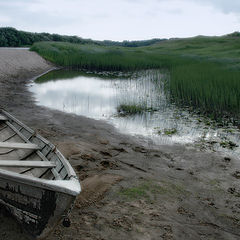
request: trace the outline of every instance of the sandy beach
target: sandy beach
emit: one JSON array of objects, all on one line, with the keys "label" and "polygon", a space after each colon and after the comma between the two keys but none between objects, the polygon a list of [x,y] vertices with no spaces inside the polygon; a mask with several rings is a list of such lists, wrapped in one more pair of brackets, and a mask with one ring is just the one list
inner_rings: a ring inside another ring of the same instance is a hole
[{"label": "sandy beach", "polygon": [[[145,240],[182,240],[217,239],[235,240],[240,239],[240,163],[237,159],[217,153],[202,152],[195,148],[178,145],[171,145],[157,146],[147,140],[121,134],[112,126],[103,121],[99,121],[42,107],[36,105],[34,97],[28,90],[28,84],[37,76],[56,67],[47,62],[35,53],[25,49],[14,49],[0,48],[0,107],[5,109],[27,125],[55,144],[70,162],[78,174],[83,191],[79,196],[71,215],[71,228],[64,228],[60,223],[46,240],[120,240],[124,239]],[[1,208],[0,240],[25,240],[27,237],[16,222]]]}]

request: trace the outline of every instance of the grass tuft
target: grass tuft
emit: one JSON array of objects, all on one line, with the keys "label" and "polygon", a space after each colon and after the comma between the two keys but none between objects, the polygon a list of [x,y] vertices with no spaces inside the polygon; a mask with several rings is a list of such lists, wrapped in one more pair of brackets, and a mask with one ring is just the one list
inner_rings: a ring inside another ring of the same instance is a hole
[{"label": "grass tuft", "polygon": [[119,115],[124,115],[122,116],[131,115],[140,114],[146,112],[152,112],[157,111],[154,108],[140,105],[134,105],[122,104],[117,107],[117,111]]}]

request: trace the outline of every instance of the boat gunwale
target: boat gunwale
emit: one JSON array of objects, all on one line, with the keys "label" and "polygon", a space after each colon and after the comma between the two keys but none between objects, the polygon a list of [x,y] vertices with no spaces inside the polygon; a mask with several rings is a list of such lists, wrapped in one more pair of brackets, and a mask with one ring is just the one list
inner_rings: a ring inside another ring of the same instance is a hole
[{"label": "boat gunwale", "polygon": [[[0,108],[0,112],[4,113],[4,114],[10,118],[18,124],[20,125],[28,131],[37,137],[41,140],[46,144],[52,146],[53,149],[56,147],[50,142],[46,139],[41,136],[42,135],[36,134],[36,132],[32,129],[28,127],[28,126],[23,123],[7,112],[5,110],[1,109]],[[7,119],[6,121],[8,121]]]},{"label": "boat gunwale", "polygon": [[[71,176],[69,180],[48,180],[26,175],[22,175],[18,173],[2,169],[0,169],[0,178],[2,178],[8,180],[8,179],[17,182],[35,187],[56,191],[76,196],[81,192],[81,188],[80,184],[78,180],[75,176]],[[61,187],[61,183],[63,184]],[[69,187],[66,186],[69,185]],[[71,187],[74,186],[74,188]]]}]

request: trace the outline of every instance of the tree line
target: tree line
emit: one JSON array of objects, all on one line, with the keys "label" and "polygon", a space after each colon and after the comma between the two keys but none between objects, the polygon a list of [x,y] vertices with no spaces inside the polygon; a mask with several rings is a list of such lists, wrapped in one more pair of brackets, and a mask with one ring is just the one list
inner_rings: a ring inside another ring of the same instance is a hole
[{"label": "tree line", "polygon": [[149,40],[137,41],[124,41],[122,42],[106,40],[102,41],[97,41],[90,39],[84,39],[80,37],[76,36],[69,36],[56,34],[42,33],[35,33],[23,31],[20,31],[14,28],[10,27],[3,27],[1,28],[0,29],[0,47],[17,47],[30,46],[34,43],[36,42],[47,41],[66,42],[82,44],[94,44],[104,46],[112,46],[135,47],[148,46],[158,42],[166,40],[167,39],[157,39],[159,38]]}]

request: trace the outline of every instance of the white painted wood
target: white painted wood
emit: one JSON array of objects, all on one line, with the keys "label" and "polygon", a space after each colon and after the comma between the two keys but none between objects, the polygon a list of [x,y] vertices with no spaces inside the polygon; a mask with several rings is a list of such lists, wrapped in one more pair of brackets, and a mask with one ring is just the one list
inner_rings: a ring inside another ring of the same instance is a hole
[{"label": "white painted wood", "polygon": [[[53,168],[51,170],[56,180],[60,180],[61,179],[60,175],[56,170],[56,168]],[[38,156],[44,161],[50,161],[39,151],[37,151]],[[56,163],[55,167],[58,165]]]},{"label": "white painted wood", "polygon": [[6,117],[0,114],[0,121],[6,121],[8,119]]},{"label": "white painted wood", "polygon": [[[12,179],[12,180],[21,184],[33,186],[44,189],[48,189],[53,191],[60,192],[70,195],[74,196],[76,197],[81,191],[81,187],[78,179],[74,177],[72,177],[68,180],[50,180],[42,179],[22,174],[19,174],[8,170],[4,170],[0,168],[0,182],[2,178],[8,180]],[[63,184],[65,182],[68,184]]]},{"label": "white painted wood", "polygon": [[0,167],[27,167],[46,168],[52,168],[56,167],[56,164],[52,162],[46,161],[28,161],[10,160],[0,160]]},{"label": "white painted wood", "polygon": [[0,148],[16,149],[29,149],[38,150],[39,148],[39,146],[35,144],[29,143],[21,143],[5,142],[0,142]]}]

